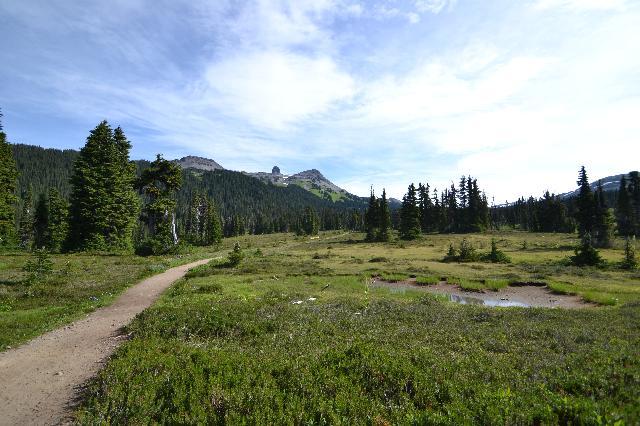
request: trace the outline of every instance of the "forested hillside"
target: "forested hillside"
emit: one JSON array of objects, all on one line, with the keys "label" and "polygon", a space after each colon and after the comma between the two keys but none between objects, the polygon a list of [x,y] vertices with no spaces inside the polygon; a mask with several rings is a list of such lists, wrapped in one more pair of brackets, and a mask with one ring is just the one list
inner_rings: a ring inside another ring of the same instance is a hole
[{"label": "forested hillside", "polygon": [[[193,197],[197,194],[207,195],[213,199],[223,219],[226,234],[232,234],[234,229],[254,233],[264,233],[292,230],[305,207],[312,207],[319,216],[320,229],[335,229],[342,227],[359,230],[362,226],[362,211],[366,206],[366,199],[344,199],[334,202],[328,199],[319,197],[299,186],[276,186],[239,172],[224,170],[207,171],[191,169],[183,169],[183,184],[177,195],[177,215],[179,228],[183,229],[191,206]],[[19,174],[18,191],[22,199],[31,188],[33,200],[47,192],[50,187],[56,188],[66,199],[69,195],[71,190],[69,179],[72,173],[72,166],[79,153],[74,150],[45,149],[35,146],[17,144],[12,146]],[[145,160],[135,160],[138,175],[149,166],[150,162]]]}]

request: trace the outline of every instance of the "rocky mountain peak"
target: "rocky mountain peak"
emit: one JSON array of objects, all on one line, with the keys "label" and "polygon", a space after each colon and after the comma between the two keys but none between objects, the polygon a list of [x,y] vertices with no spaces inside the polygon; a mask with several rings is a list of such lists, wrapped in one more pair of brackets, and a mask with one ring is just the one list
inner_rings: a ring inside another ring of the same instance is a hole
[{"label": "rocky mountain peak", "polygon": [[220,164],[213,160],[202,157],[194,156],[187,156],[175,161],[176,163],[185,169],[189,168],[194,169],[207,171],[218,170],[225,170]]}]

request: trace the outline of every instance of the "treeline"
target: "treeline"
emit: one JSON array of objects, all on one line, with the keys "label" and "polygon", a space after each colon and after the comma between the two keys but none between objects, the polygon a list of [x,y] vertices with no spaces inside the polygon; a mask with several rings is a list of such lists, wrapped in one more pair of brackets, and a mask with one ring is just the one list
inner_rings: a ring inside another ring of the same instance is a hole
[{"label": "treeline", "polygon": [[[278,232],[316,233],[320,230],[343,229],[360,230],[364,228],[364,200],[350,199],[333,203],[296,186],[278,187],[238,172],[182,170],[173,163],[158,157],[155,162],[129,160],[130,145],[121,128],[113,129],[105,121],[92,131],[81,151],[47,149],[26,145],[10,145],[2,132],[1,159],[2,198],[0,204],[0,245],[17,244],[23,248],[42,247],[57,251],[91,249],[129,250],[134,247],[149,252],[160,252],[174,245],[178,240],[198,245],[215,243],[223,236],[235,236],[247,233],[262,234]],[[154,245],[152,239],[163,234],[165,243]]]},{"label": "treeline", "polygon": [[[294,232],[298,230],[300,221],[306,207],[312,207],[318,216],[319,230],[347,229],[360,231],[364,228],[363,211],[366,205],[364,200],[347,199],[334,202],[319,197],[295,185],[284,187],[268,184],[239,172],[223,170],[207,171],[188,169],[182,171],[182,185],[176,193],[176,221],[177,231],[180,236],[187,236],[189,216],[195,197],[209,197],[219,209],[224,237],[246,234],[265,234],[275,232]],[[21,216],[23,200],[27,199],[30,190],[35,200],[53,186],[67,200],[71,192],[70,179],[74,162],[78,155],[78,151],[70,150],[63,151],[18,144],[12,146],[20,175],[18,185],[18,222]],[[151,163],[145,160],[135,160],[136,176],[140,175]]]},{"label": "treeline", "polygon": [[522,198],[511,204],[491,208],[491,226],[498,227],[504,226],[534,232],[557,232],[570,233],[578,231],[583,236],[585,228],[594,239],[596,245],[607,246],[614,233],[626,237],[640,234],[640,175],[636,170],[621,176],[618,191],[604,191],[601,180],[597,182],[593,191],[589,182],[586,170],[582,166],[577,183],[579,188],[576,196],[562,198],[547,191],[542,198]]},{"label": "treeline", "polygon": [[439,232],[444,233],[454,233],[481,232],[489,227],[489,209],[486,195],[478,187],[477,180],[469,176],[462,176],[457,187],[452,183],[450,187],[439,193],[435,188],[431,193],[429,184],[419,184],[417,188],[412,182],[409,186],[407,192],[404,196],[399,211],[393,215],[389,215],[389,206],[384,189],[382,198],[377,199],[372,188],[368,206],[365,216],[365,227],[368,241],[387,241],[390,226],[398,229],[400,238],[408,240],[414,239],[423,233]]}]

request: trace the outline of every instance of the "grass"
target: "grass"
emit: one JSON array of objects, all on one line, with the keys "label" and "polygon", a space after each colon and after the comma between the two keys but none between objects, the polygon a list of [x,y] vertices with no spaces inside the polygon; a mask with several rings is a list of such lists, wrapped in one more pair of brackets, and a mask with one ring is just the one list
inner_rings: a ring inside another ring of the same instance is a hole
[{"label": "grass", "polygon": [[477,281],[464,280],[460,280],[459,283],[460,288],[465,291],[474,292],[482,292],[486,289],[485,285],[481,282]]},{"label": "grass", "polygon": [[408,275],[404,274],[394,273],[384,273],[380,274],[380,280],[390,282],[392,283],[404,281],[408,279]]},{"label": "grass", "polygon": [[418,276],[416,279],[416,284],[419,285],[436,285],[440,283],[441,282],[441,278],[436,276]]},{"label": "grass", "polygon": [[50,255],[54,268],[50,274],[34,282],[28,281],[28,274],[21,269],[32,258],[32,254],[21,252],[5,252],[0,255],[0,351],[15,346],[45,332],[66,324],[102,306],[110,304],[124,289],[144,278],[161,272],[170,267],[186,263],[204,257],[209,254],[201,250],[197,250],[192,253],[178,256],[142,257],[131,255],[99,254],[80,254]]},{"label": "grass", "polygon": [[[246,257],[237,267],[220,267],[217,262],[201,267],[167,291],[158,303],[138,316],[129,327],[132,337],[119,350],[87,390],[86,397],[76,416],[79,424],[247,424],[589,424],[640,424],[640,273],[616,268],[594,269],[567,266],[565,260],[578,240],[572,235],[501,232],[464,236],[479,250],[487,252],[494,237],[513,263],[440,263],[450,243],[457,247],[463,235],[429,235],[412,242],[364,243],[362,234],[324,231],[318,239],[280,234],[226,239],[224,255],[238,240]],[[0,335],[16,335],[21,342],[21,326],[31,335],[80,315],[84,306],[93,309],[139,278],[188,259],[142,259],[131,256],[54,256],[54,274],[49,281],[24,287],[21,269],[27,257],[16,253],[0,257],[0,322]],[[424,284],[452,276],[464,286],[498,291],[511,282],[546,282],[553,291],[577,295],[604,307],[579,310],[532,308],[500,308],[456,304],[413,288],[369,287],[369,277],[380,274],[383,279],[404,280],[413,275]],[[616,240],[614,247],[600,252],[612,264],[623,258],[621,241]],[[71,272],[62,276],[67,261]]]},{"label": "grass", "polygon": [[[274,424],[604,424],[622,421],[632,425],[640,421],[640,298],[631,291],[627,297],[635,300],[609,308],[577,310],[488,307],[456,304],[409,289],[404,292],[367,286],[371,263],[355,263],[351,257],[369,259],[382,249],[398,270],[383,275],[403,279],[412,274],[429,283],[439,276],[418,252],[432,242],[427,239],[405,249],[347,242],[354,236],[327,232],[319,240],[297,239],[272,247],[273,237],[255,237],[252,244],[263,244],[262,256],[248,255],[238,267],[230,270],[210,269],[210,274],[181,281],[150,309],[139,315],[129,328],[134,338],[123,346],[88,389],[87,398],[77,414],[77,423]],[[532,278],[519,269],[499,265],[485,270],[461,268],[463,284],[500,288],[513,279],[525,281]],[[598,295],[617,295],[630,290],[624,281],[603,286]],[[309,254],[324,250],[330,244],[338,257],[309,260]]]},{"label": "grass", "polygon": [[510,280],[504,279],[486,279],[485,282],[485,287],[490,290],[495,291],[497,291],[510,285]]}]

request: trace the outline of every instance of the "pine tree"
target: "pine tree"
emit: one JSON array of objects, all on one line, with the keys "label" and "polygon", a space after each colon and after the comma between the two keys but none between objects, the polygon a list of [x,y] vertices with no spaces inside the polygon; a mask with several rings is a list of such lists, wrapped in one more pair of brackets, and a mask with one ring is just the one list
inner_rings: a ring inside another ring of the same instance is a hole
[{"label": "pine tree", "polygon": [[573,265],[580,266],[597,266],[603,263],[603,261],[598,251],[594,247],[592,243],[591,235],[589,233],[585,233],[581,239],[581,243],[574,251],[575,255],[570,258]]},{"label": "pine tree", "polygon": [[400,214],[400,238],[407,240],[415,239],[419,237],[421,230],[419,216],[419,210],[417,204],[416,189],[413,183],[409,185],[407,193],[403,198]]},{"label": "pine tree", "polygon": [[599,180],[596,192],[594,196],[595,211],[594,224],[594,245],[597,247],[611,247],[615,229],[615,221],[613,211],[608,208],[601,182]]},{"label": "pine tree", "polygon": [[64,242],[67,238],[69,229],[68,225],[69,205],[55,188],[51,188],[48,193],[48,208],[47,229],[45,237],[45,245],[48,250],[52,252],[58,252],[62,250]]},{"label": "pine tree", "polygon": [[631,198],[631,194],[628,187],[626,178],[623,174],[620,181],[620,184],[617,195],[616,210],[616,216],[618,233],[623,236],[628,236],[633,235],[634,230],[633,227],[633,217],[634,215]]},{"label": "pine tree", "polygon": [[34,210],[32,192],[30,188],[23,198],[22,203],[23,206],[20,218],[19,231],[19,246],[24,249],[31,249],[34,242]]},{"label": "pine tree", "polygon": [[577,183],[579,187],[579,191],[576,202],[576,206],[577,210],[575,215],[578,225],[579,236],[582,237],[586,234],[590,234],[594,231],[595,213],[595,201],[584,166],[582,166],[579,175],[579,179]]},{"label": "pine tree", "polygon": [[0,111],[0,247],[14,244],[16,235],[15,232],[15,212],[17,199],[15,195],[18,175],[16,165],[11,146],[6,140],[6,136],[3,131],[2,122],[2,114]]},{"label": "pine tree", "polygon": [[40,194],[36,203],[34,215],[34,222],[33,226],[34,230],[34,248],[41,249],[46,247],[46,241],[48,229],[49,210],[48,201],[45,194]]},{"label": "pine tree", "polygon": [[119,127],[113,132],[107,122],[103,121],[91,132],[73,167],[70,219],[70,231],[69,248],[84,250],[129,250],[132,246],[132,236],[139,208],[139,199],[134,191],[135,165],[129,161],[129,153],[131,146]]},{"label": "pine tree", "polygon": [[638,266],[638,262],[636,258],[635,249],[635,240],[636,242],[635,235],[631,237],[626,237],[625,244],[625,258],[623,261],[621,266],[625,269],[636,269]]},{"label": "pine tree", "polygon": [[136,184],[139,189],[149,200],[144,208],[142,217],[147,227],[149,238],[138,251],[142,254],[161,254],[171,252],[176,246],[178,242],[175,209],[177,204],[174,198],[176,192],[182,184],[182,172],[179,166],[163,158],[159,153],[156,159],[148,168],[143,171]]},{"label": "pine tree", "polygon": [[207,198],[207,207],[206,211],[205,228],[205,237],[204,242],[206,245],[210,245],[219,244],[222,239],[222,226],[221,222],[220,215],[215,204],[211,199]]},{"label": "pine tree", "polygon": [[368,208],[366,209],[365,217],[366,241],[374,241],[378,232],[380,215],[379,210],[379,203],[375,195],[373,188],[371,188]]},{"label": "pine tree", "polygon": [[304,210],[300,220],[300,225],[298,231],[298,235],[317,235],[319,230],[319,219],[315,211],[311,207],[307,206]]},{"label": "pine tree", "polygon": [[632,206],[632,221],[633,235],[640,235],[640,173],[637,171],[633,171],[629,173],[631,202]]},{"label": "pine tree", "polygon": [[378,231],[376,238],[379,241],[383,241],[385,242],[390,240],[391,217],[385,189],[383,189],[382,197],[379,202],[379,217],[378,222],[379,226]]}]

